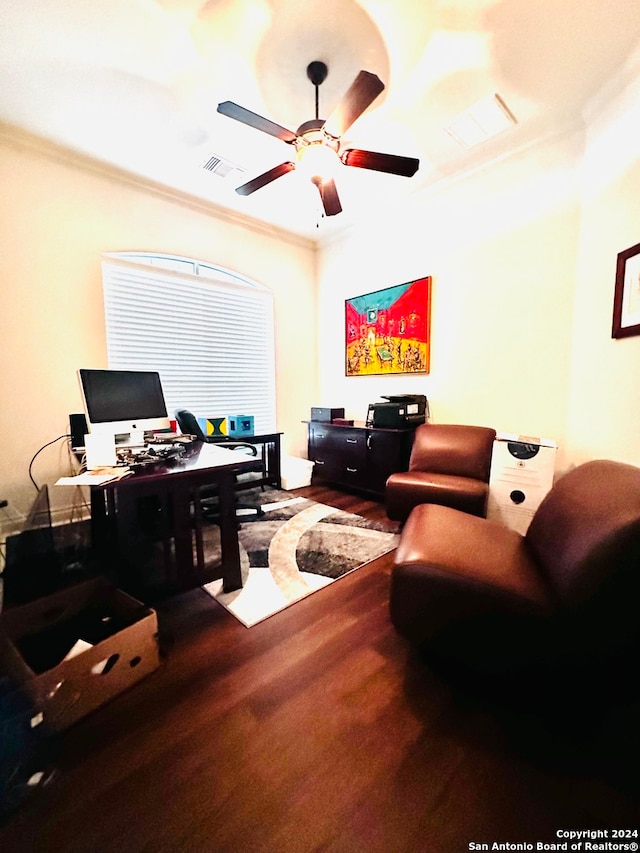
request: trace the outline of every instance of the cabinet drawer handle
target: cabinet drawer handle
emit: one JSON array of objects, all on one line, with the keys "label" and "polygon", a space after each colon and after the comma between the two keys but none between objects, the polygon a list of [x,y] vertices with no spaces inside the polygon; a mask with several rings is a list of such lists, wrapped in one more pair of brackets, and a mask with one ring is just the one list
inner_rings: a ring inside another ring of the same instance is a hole
[{"label": "cabinet drawer handle", "polygon": [[346,441],[347,443],[356,444],[357,444],[357,439],[353,438],[347,438]]},{"label": "cabinet drawer handle", "polygon": [[321,439],[325,438],[326,434],[322,433],[316,433],[315,436],[317,439]]},{"label": "cabinet drawer handle", "polygon": [[316,459],[315,462],[315,464],[319,465],[323,465],[326,463],[322,460]]},{"label": "cabinet drawer handle", "polygon": [[350,473],[357,473],[358,469],[354,468],[351,468],[347,467],[346,470]]}]

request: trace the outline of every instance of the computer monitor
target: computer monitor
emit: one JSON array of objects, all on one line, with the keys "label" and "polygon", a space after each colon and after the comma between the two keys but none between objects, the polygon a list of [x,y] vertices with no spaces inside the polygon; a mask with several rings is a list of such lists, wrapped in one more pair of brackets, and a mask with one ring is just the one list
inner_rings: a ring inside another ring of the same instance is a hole
[{"label": "computer monitor", "polygon": [[170,424],[159,374],[154,371],[79,369],[78,373],[88,428],[90,433],[116,436],[116,441],[125,440],[132,434],[141,434],[148,431],[169,430]]}]

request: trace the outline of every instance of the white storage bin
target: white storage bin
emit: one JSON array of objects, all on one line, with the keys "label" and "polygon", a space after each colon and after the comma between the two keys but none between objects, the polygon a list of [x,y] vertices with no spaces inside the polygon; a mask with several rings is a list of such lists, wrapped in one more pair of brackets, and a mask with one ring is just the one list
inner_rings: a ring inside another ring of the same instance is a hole
[{"label": "white storage bin", "polygon": [[524,534],[536,510],[553,484],[557,446],[552,440],[502,433],[498,433],[494,443],[489,484],[490,488],[488,512],[488,517]]},{"label": "white storage bin", "polygon": [[290,490],[310,485],[314,465],[313,461],[298,457],[286,456],[281,459],[281,470],[282,488],[286,490]]}]

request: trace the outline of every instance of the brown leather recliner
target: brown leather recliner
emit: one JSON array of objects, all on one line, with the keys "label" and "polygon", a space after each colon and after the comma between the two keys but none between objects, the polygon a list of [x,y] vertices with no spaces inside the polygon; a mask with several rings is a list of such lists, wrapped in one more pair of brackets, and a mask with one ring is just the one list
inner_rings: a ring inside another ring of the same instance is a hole
[{"label": "brown leather recliner", "polygon": [[486,517],[489,491],[489,479],[493,446],[496,434],[494,429],[481,426],[427,423],[416,428],[408,471],[395,473],[388,478],[385,491],[386,510],[389,518],[404,522],[414,507],[426,503],[446,505],[480,517]]},{"label": "brown leather recliner", "polygon": [[[629,661],[635,669],[640,648],[640,468],[624,463],[602,460],[584,463],[559,479],[537,510],[525,535],[488,520],[435,504],[414,508],[402,531],[391,577],[390,616],[397,630],[435,660],[452,662],[482,677],[527,671],[578,674],[585,687],[585,700],[596,691],[595,673],[608,680],[621,670],[627,674],[611,689],[618,694],[629,685]],[[568,683],[561,674],[558,684]]]}]

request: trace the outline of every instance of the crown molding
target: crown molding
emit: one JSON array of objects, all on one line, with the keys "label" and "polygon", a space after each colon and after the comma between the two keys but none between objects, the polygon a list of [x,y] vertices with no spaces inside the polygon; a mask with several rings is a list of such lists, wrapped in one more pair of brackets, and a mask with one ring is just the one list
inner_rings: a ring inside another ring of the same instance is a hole
[{"label": "crown molding", "polygon": [[169,202],[175,203],[233,225],[282,242],[313,250],[317,250],[317,242],[311,239],[223,207],[191,194],[138,175],[62,145],[13,125],[0,121],[0,142],[15,149],[32,153],[46,158],[54,162],[148,194]]}]

